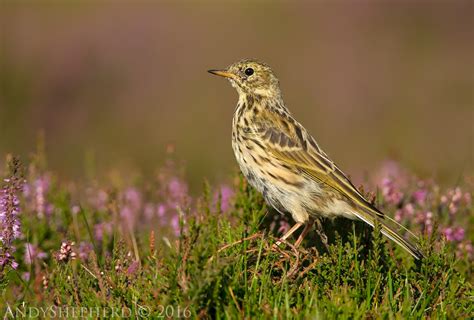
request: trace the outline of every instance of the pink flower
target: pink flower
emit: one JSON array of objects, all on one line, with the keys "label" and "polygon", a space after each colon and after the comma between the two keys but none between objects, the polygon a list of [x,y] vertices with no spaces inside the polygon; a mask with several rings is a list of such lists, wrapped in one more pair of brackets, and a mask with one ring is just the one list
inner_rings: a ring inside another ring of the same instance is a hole
[{"label": "pink flower", "polygon": [[463,240],[465,236],[465,231],[464,229],[459,227],[458,228],[446,227],[448,228],[444,228],[442,232],[445,237],[446,237],[447,241],[454,242],[452,241],[458,242]]},{"label": "pink flower", "polygon": [[184,199],[187,195],[188,191],[188,186],[179,179],[175,177],[169,181],[168,188],[168,190],[170,194],[171,197],[179,201],[180,200]]},{"label": "pink flower", "polygon": [[137,189],[133,188],[127,188],[124,193],[124,197],[126,204],[132,208],[130,209],[136,210],[140,208],[141,206],[141,195],[139,191]]},{"label": "pink flower", "polygon": [[448,197],[446,195],[442,195],[440,199],[441,203],[443,204],[447,204],[448,202]]},{"label": "pink flower", "polygon": [[122,202],[122,206],[120,210],[120,215],[123,219],[123,220],[129,227],[133,228],[137,218],[139,216],[142,205],[142,198],[140,193],[137,189],[133,188],[128,188],[121,194]]},{"label": "pink flower", "polygon": [[449,211],[449,213],[453,215],[458,211],[458,206],[454,203],[456,202],[451,202],[448,207]]},{"label": "pink flower", "polygon": [[465,230],[462,228],[457,228],[454,233],[454,237],[455,241],[462,241],[464,239],[465,235]]},{"label": "pink flower", "polygon": [[433,213],[431,211],[427,211],[425,215],[425,222],[424,220],[425,228],[427,233],[430,234],[433,232],[433,223],[432,219],[433,217]]},{"label": "pink flower", "polygon": [[419,224],[423,228],[424,228],[426,233],[431,234],[433,230],[433,214],[431,211],[423,212],[419,211],[415,216],[415,223]]},{"label": "pink flower", "polygon": [[456,187],[455,189],[452,189],[448,191],[446,195],[441,196],[441,201],[443,204],[448,206],[448,210],[451,215],[452,215],[456,214],[463,205],[463,204],[469,206],[471,202],[471,197],[469,193],[464,193],[462,192],[460,187]]},{"label": "pink flower", "polygon": [[155,215],[155,205],[152,203],[146,203],[144,209],[144,214],[147,220],[151,220]]},{"label": "pink flower", "polygon": [[403,193],[396,189],[394,181],[390,178],[384,178],[382,182],[382,194],[386,202],[396,205],[400,203],[403,198]]},{"label": "pink flower", "polygon": [[442,232],[444,236],[445,236],[447,241],[453,241],[454,239],[453,235],[453,231],[452,228],[448,227],[449,228],[445,228]]},{"label": "pink flower", "polygon": [[404,212],[409,216],[413,216],[415,212],[415,208],[414,208],[413,204],[409,203],[404,206]]},{"label": "pink flower", "polygon": [[467,257],[468,259],[472,258],[474,250],[473,246],[471,242],[460,242],[457,246],[456,256],[459,258]]},{"label": "pink flower", "polygon": [[180,228],[179,216],[177,214],[173,216],[171,220],[171,226],[173,231],[176,236],[179,236],[181,231]]},{"label": "pink flower", "polygon": [[400,209],[398,209],[395,214],[395,217],[394,217],[397,222],[400,222],[402,219],[403,215],[403,211]]},{"label": "pink flower", "polygon": [[159,204],[157,209],[157,213],[158,217],[163,217],[165,215],[166,211],[166,206],[163,204]]},{"label": "pink flower", "polygon": [[471,204],[472,199],[471,198],[471,194],[468,192],[467,191],[464,195],[464,200],[467,206],[470,206]]},{"label": "pink flower", "polygon": [[131,210],[131,208],[127,206],[124,206],[120,211],[120,215],[123,219],[124,222],[129,225],[132,226],[134,222],[134,214],[135,212]]},{"label": "pink flower", "polygon": [[425,204],[426,198],[428,193],[427,190],[421,189],[419,189],[413,193],[413,197],[415,201],[418,205],[422,206]]},{"label": "pink flower", "polygon": [[71,208],[71,212],[75,215],[76,215],[80,212],[81,208],[77,205],[75,205]]},{"label": "pink flower", "polygon": [[376,174],[376,181],[380,181],[385,178],[390,178],[390,179],[403,177],[404,173],[400,166],[396,161],[390,160],[384,162]]},{"label": "pink flower", "polygon": [[457,188],[454,191],[454,193],[452,197],[452,201],[456,203],[460,201],[462,198],[462,193],[460,188],[459,187],[455,187]]},{"label": "pink flower", "polygon": [[76,259],[77,254],[74,250],[75,243],[70,241],[63,241],[62,243],[59,251],[55,253],[55,257],[58,262],[62,262],[67,263],[68,261]]}]

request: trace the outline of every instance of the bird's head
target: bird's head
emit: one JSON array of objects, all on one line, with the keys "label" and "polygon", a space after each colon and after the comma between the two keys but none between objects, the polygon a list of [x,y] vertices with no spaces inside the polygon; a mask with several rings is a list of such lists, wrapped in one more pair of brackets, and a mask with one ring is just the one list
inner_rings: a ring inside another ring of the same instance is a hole
[{"label": "bird's head", "polygon": [[240,95],[253,95],[265,97],[280,97],[279,81],[269,66],[264,63],[253,60],[242,60],[231,65],[225,69],[219,70],[210,70],[207,72],[227,78],[231,83],[233,87],[235,87]]}]

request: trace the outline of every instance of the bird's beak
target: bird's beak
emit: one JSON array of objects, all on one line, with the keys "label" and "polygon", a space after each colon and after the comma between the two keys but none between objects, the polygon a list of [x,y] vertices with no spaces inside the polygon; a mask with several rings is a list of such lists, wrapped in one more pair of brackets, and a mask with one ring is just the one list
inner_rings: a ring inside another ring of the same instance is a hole
[{"label": "bird's beak", "polygon": [[208,70],[209,73],[223,77],[233,79],[237,78],[236,77],[233,73],[231,73],[226,70]]}]

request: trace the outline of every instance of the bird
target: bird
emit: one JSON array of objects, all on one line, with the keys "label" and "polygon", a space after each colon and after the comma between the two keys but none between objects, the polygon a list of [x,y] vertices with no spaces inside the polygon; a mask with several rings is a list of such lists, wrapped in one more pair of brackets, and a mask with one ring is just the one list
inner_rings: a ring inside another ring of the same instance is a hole
[{"label": "bird", "polygon": [[[292,234],[303,226],[303,230],[294,244],[297,248],[314,224],[322,218],[332,219],[339,217],[362,221],[373,227],[377,224],[384,235],[399,245],[417,259],[422,260],[425,256],[417,244],[418,237],[381,211],[365,198],[348,177],[323,150],[307,130],[295,119],[286,106],[281,93],[279,81],[272,69],[266,63],[253,59],[245,59],[234,63],[226,68],[208,70],[209,73],[228,79],[239,95],[232,122],[232,148],[241,171],[249,184],[262,194],[267,204],[282,214],[290,213],[295,223],[282,237],[277,244],[287,240]],[[399,232],[400,227],[407,231],[412,239],[406,239]],[[396,223],[396,228],[391,225]]]}]

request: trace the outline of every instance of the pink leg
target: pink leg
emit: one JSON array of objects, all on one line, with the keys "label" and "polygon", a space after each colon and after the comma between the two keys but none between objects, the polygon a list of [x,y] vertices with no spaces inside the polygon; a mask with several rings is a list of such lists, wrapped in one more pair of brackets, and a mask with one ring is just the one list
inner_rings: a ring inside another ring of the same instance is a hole
[{"label": "pink leg", "polygon": [[279,241],[276,242],[276,244],[277,246],[281,244],[281,242],[286,240],[289,237],[304,224],[300,222],[297,222],[295,225],[290,228],[290,230],[281,237]]},{"label": "pink leg", "polygon": [[310,230],[314,223],[314,220],[310,220],[306,223],[305,227],[300,235],[294,245],[297,249],[301,243],[302,242],[304,238]]}]

